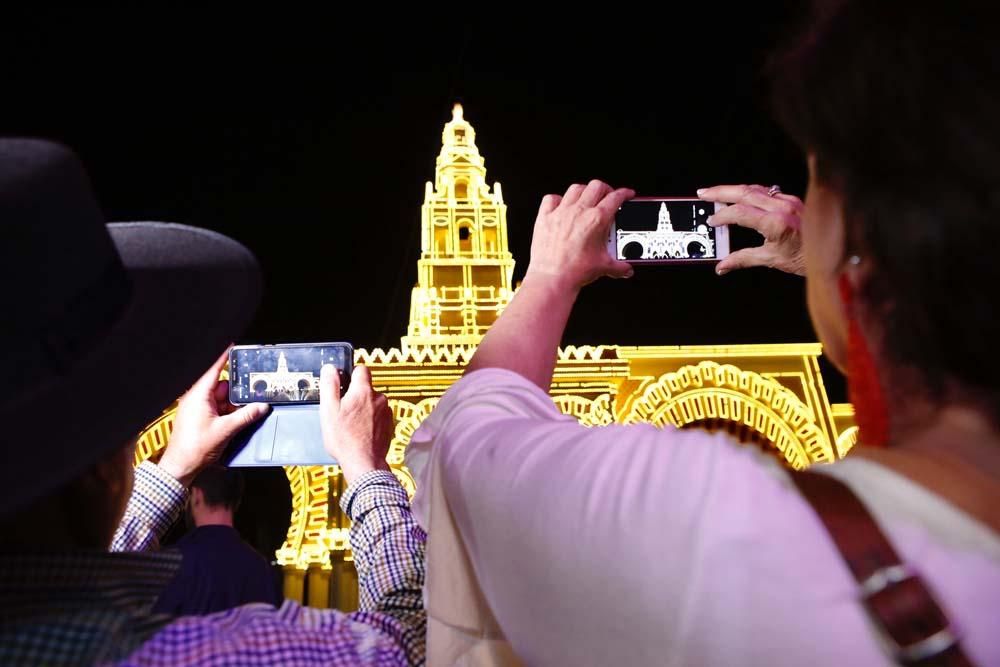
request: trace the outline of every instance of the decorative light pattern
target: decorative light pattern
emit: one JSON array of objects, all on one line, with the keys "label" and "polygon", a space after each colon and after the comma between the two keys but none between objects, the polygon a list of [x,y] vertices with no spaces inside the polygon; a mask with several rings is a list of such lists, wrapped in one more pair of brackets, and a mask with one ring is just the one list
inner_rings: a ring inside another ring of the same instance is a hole
[{"label": "decorative light pattern", "polygon": [[675,372],[665,374],[643,388],[641,398],[635,402],[622,421],[626,424],[640,422],[679,427],[709,420],[728,420],[748,426],[764,436],[774,445],[792,468],[803,469],[814,463],[835,461],[833,448],[818,426],[811,410],[789,389],[752,371],[742,370],[732,365],[721,365],[713,361],[703,361],[694,366],[685,366]]}]

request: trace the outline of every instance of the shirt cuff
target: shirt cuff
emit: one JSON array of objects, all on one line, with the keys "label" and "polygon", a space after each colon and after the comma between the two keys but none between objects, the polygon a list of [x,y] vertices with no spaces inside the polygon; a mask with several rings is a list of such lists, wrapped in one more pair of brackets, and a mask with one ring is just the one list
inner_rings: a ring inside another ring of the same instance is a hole
[{"label": "shirt cuff", "polygon": [[392,472],[384,470],[373,470],[362,475],[353,482],[345,491],[340,500],[340,506],[343,511],[352,521],[356,521],[366,513],[378,506],[395,505],[409,506],[409,500],[405,490]]},{"label": "shirt cuff", "polygon": [[187,489],[171,475],[157,465],[148,460],[143,462],[136,468],[131,510],[135,516],[153,528],[157,535],[162,536],[180,515],[187,499]]}]

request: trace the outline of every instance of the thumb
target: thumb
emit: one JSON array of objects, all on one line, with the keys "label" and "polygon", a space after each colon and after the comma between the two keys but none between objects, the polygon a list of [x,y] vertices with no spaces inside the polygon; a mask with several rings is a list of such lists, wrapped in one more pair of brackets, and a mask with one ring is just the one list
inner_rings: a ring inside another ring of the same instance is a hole
[{"label": "thumb", "polygon": [[631,264],[625,261],[617,260],[612,260],[609,264],[605,272],[606,275],[612,278],[631,278],[634,274],[634,269]]},{"label": "thumb", "polygon": [[762,246],[742,249],[729,255],[718,263],[716,267],[716,273],[721,276],[731,271],[741,269],[763,266],[770,266],[769,260],[771,253]]},{"label": "thumb", "polygon": [[201,397],[208,397],[212,396],[220,380],[220,375],[224,366],[228,362],[229,352],[231,348],[227,346],[227,349],[219,356],[208,370],[196,381],[192,387],[192,393],[196,393]]},{"label": "thumb", "polygon": [[341,387],[339,373],[333,364],[324,364],[321,369],[320,382],[320,399],[321,411],[326,412],[335,413],[339,412],[341,399]]},{"label": "thumb", "polygon": [[339,373],[332,364],[324,364],[321,369],[320,382],[320,425],[325,445],[332,433],[331,428],[340,412],[341,394]]},{"label": "thumb", "polygon": [[258,421],[270,411],[270,405],[263,403],[250,403],[231,413],[216,420],[217,428],[226,441],[248,426]]}]

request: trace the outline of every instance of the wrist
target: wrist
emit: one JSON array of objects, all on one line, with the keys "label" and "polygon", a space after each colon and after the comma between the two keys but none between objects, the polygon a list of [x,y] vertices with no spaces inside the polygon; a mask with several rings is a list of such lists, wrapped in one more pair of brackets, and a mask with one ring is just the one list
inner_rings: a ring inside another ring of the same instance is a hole
[{"label": "wrist", "polygon": [[182,461],[178,461],[176,457],[171,455],[169,445],[167,449],[164,453],[157,464],[160,468],[169,474],[181,484],[185,487],[189,487],[194,478],[198,472],[198,467]]},{"label": "wrist", "polygon": [[530,264],[520,287],[547,291],[554,296],[567,299],[573,303],[583,286],[574,280],[563,272],[555,272],[542,269],[535,269]]},{"label": "wrist", "polygon": [[346,485],[349,487],[357,479],[366,474],[375,470],[383,470],[387,471],[391,470],[388,464],[384,460],[380,462],[364,458],[362,459],[354,459],[338,460],[338,464],[344,477]]}]

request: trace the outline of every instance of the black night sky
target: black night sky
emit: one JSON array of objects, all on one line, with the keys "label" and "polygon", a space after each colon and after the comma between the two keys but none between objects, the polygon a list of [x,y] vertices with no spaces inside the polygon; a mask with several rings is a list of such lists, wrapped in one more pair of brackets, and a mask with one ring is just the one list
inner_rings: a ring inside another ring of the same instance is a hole
[{"label": "black night sky", "polygon": [[[561,8],[548,17],[495,6],[494,12],[472,15],[464,4],[426,6],[425,12],[448,17],[431,24],[424,14],[400,14],[384,4],[377,11],[253,8],[246,3],[226,9],[89,9],[9,10],[0,28],[0,133],[58,138],[81,153],[109,220],[169,220],[212,228],[240,240],[258,255],[265,275],[265,300],[243,342],[350,341],[357,347],[395,346],[406,329],[410,288],[415,284],[424,182],[433,178],[441,130],[455,101],[463,102],[492,181],[502,182],[518,281],[526,268],[534,215],[542,195],[597,177],[644,195],[691,195],[697,187],[730,182],[779,183],[786,192],[802,195],[806,179],[803,157],[770,119],[762,70],[768,52],[795,21],[798,3],[747,4],[738,11],[716,2],[667,12],[608,6]],[[758,269],[717,278],[710,267],[648,267],[629,281],[603,281],[583,291],[565,338],[573,344],[697,344],[813,341],[801,279]],[[827,366],[823,371],[832,400],[844,400],[841,378]],[[736,246],[753,244],[752,233],[734,236]],[[220,300],[240,285],[218,285]]]}]

